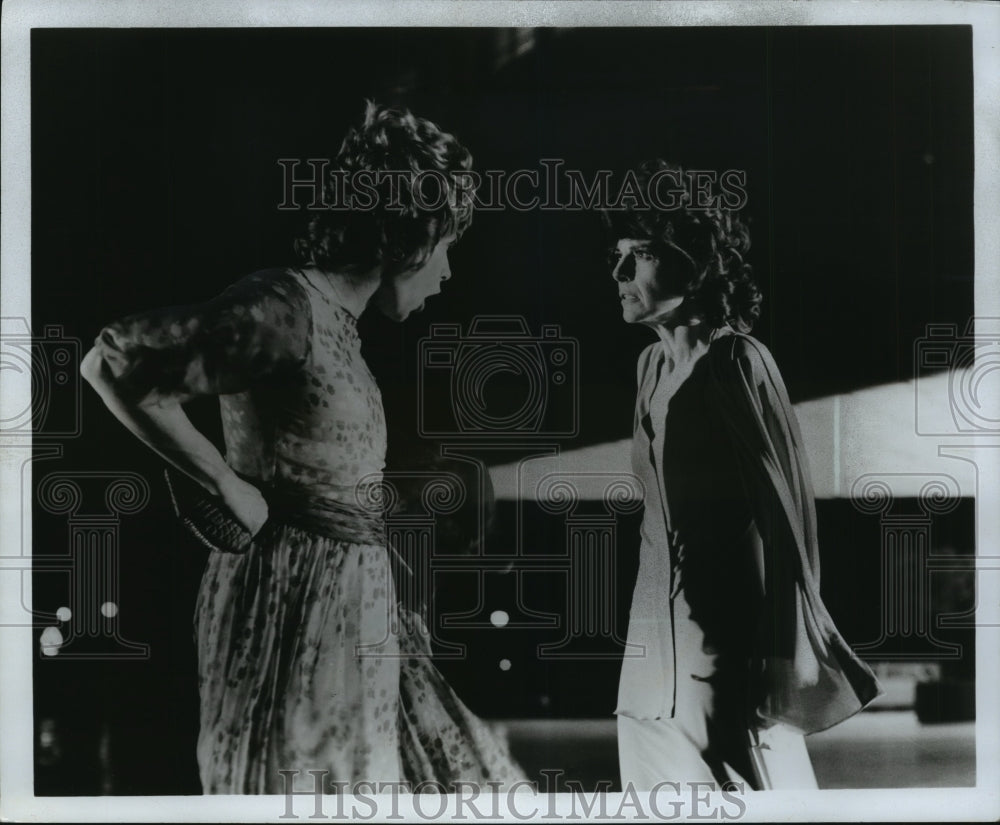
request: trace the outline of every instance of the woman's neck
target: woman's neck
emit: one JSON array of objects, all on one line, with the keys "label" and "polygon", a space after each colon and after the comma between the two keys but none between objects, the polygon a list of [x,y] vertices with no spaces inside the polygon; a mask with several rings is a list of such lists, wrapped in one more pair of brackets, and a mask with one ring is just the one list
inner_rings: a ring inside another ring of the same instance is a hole
[{"label": "woman's neck", "polygon": [[352,273],[341,271],[332,271],[316,270],[330,285],[337,296],[341,305],[355,317],[359,317],[364,311],[368,303],[379,287],[381,282],[381,276],[378,267],[366,273]]},{"label": "woman's neck", "polygon": [[675,365],[680,365],[695,360],[706,351],[713,337],[713,330],[710,325],[701,322],[696,321],[687,323],[668,324],[662,323],[651,325],[659,337],[663,351],[668,359]]}]

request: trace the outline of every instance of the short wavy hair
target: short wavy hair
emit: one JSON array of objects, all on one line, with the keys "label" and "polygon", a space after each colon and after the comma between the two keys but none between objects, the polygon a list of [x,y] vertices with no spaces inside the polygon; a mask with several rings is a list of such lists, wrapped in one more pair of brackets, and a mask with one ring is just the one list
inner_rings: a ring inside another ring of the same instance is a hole
[{"label": "short wavy hair", "polygon": [[[471,177],[462,174],[472,169],[472,155],[456,138],[428,120],[368,101],[362,123],[348,132],[324,182],[324,203],[339,205],[312,213],[293,245],[299,261],[328,270],[366,271],[379,266],[385,278],[421,267],[442,238],[461,235],[472,221]],[[353,172],[376,172],[375,183],[364,188],[354,186]],[[341,208],[359,198],[369,201],[363,208]],[[394,172],[394,176],[376,176],[380,172]]]},{"label": "short wavy hair", "polygon": [[[603,222],[612,242],[625,238],[650,241],[665,255],[669,255],[690,272],[685,291],[690,314],[718,328],[728,324],[742,332],[749,332],[759,317],[762,295],[753,277],[751,265],[744,260],[750,248],[750,230],[737,211],[718,206],[696,209],[691,202],[690,190],[686,188],[685,194],[677,198],[676,208],[637,207],[602,211]],[[658,158],[641,164],[634,172],[642,190],[646,192],[652,178],[668,171],[678,182],[686,179],[685,169],[677,165]]]}]

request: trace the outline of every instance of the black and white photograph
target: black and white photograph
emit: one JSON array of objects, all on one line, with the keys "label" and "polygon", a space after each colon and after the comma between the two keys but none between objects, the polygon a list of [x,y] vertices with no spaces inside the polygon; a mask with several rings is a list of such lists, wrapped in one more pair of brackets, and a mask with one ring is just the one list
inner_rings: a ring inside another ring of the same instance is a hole
[{"label": "black and white photograph", "polygon": [[540,820],[995,821],[1000,814],[1000,528],[994,505],[1000,495],[1000,117],[1000,10],[988,3],[493,2],[152,4],[20,1],[3,4],[0,656],[0,813],[10,821]]}]

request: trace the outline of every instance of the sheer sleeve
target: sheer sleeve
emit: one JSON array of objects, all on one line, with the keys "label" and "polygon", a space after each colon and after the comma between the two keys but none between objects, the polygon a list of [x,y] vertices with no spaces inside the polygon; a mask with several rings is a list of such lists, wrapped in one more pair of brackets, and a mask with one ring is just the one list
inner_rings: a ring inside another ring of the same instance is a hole
[{"label": "sheer sleeve", "polygon": [[196,396],[238,393],[258,383],[282,380],[304,364],[309,356],[312,324],[310,302],[302,286],[288,272],[271,270],[255,273],[234,284],[217,297],[203,304],[166,308],[130,315],[103,328],[94,344],[109,367],[121,396],[134,402],[169,398],[183,401]]},{"label": "sheer sleeve", "polygon": [[711,357],[713,400],[734,447],[740,475],[765,547],[761,578],[764,600],[756,636],[756,665],[758,669],[758,713],[766,719],[785,722],[807,732],[825,729],[851,716],[880,694],[881,688],[867,665],[860,660],[839,634],[820,596],[818,545],[813,491],[798,423],[776,364],[764,346],[748,336],[734,335],[712,348]]}]

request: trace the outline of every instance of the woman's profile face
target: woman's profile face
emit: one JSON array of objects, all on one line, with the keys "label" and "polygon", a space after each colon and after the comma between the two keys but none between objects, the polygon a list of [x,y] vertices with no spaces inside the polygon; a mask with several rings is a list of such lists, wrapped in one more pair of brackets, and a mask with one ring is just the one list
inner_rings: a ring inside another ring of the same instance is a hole
[{"label": "woman's profile face", "polygon": [[448,257],[448,250],[455,240],[455,235],[441,240],[423,265],[418,269],[408,271],[384,280],[376,294],[377,307],[389,318],[398,321],[404,321],[412,312],[422,311],[425,301],[431,296],[440,293],[442,283],[452,277]]},{"label": "woman's profile face", "polygon": [[667,320],[672,316],[684,301],[682,279],[678,271],[679,263],[671,259],[665,259],[657,252],[655,243],[649,239],[619,239],[610,253],[612,276],[616,282],[624,320],[628,323],[640,323],[653,324]]}]

